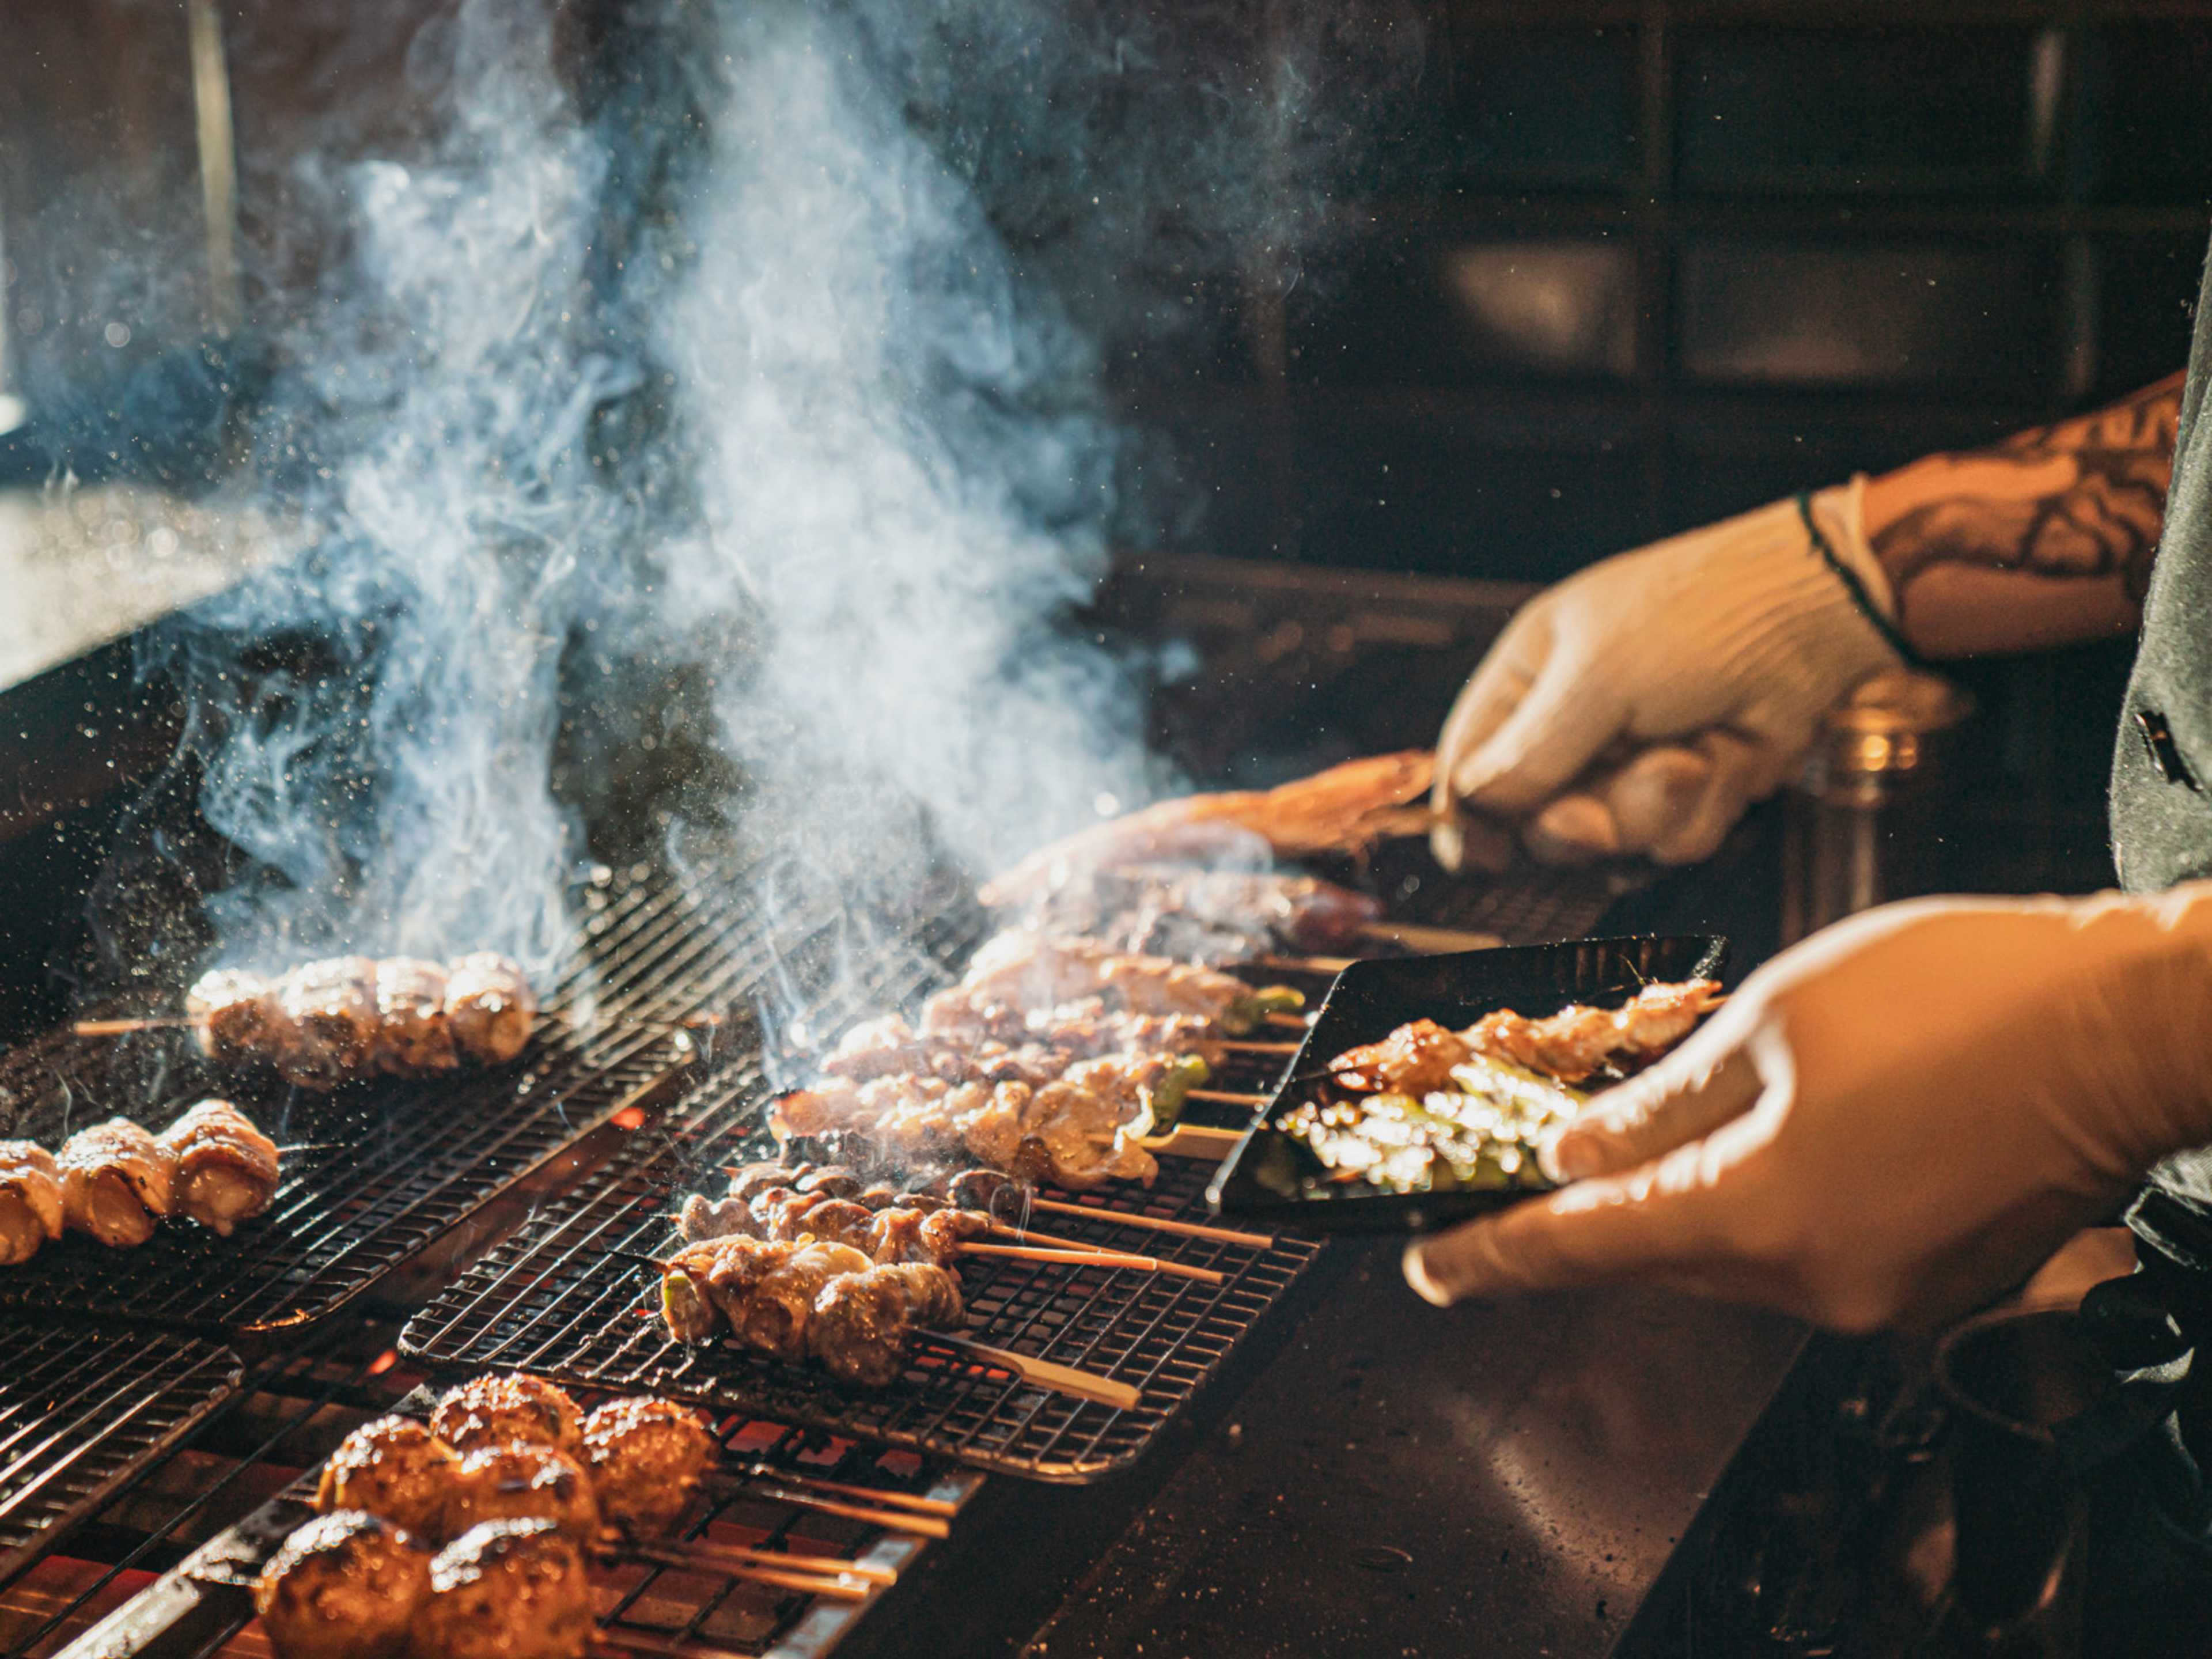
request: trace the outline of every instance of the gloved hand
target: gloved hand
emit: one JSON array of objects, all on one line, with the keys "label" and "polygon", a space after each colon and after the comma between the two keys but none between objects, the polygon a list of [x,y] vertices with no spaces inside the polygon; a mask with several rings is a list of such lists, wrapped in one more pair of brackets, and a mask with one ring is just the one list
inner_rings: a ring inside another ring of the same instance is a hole
[{"label": "gloved hand", "polygon": [[[1603,561],[1538,595],[1515,617],[1457,698],[1438,740],[1432,803],[1445,823],[1455,798],[1487,814],[1522,822],[1528,849],[1550,862],[1635,853],[1674,864],[1709,857],[1749,803],[1772,793],[1809,746],[1822,716],[1869,674],[1899,665],[1899,657],[1816,552],[1794,498]],[[1863,477],[1814,496],[1814,515],[1836,555],[1857,574],[1870,601],[1890,615],[1890,588],[1863,533]],[[1460,855],[1448,836],[1435,850],[1449,868]]]},{"label": "gloved hand", "polygon": [[1940,1322],[2016,1281],[2170,1153],[2212,1139],[2212,882],[2151,898],[1911,901],[1863,913],[1808,939],[1752,975],[1705,1026],[1649,1072],[1595,1100],[1546,1152],[1547,1162],[1577,1184],[1412,1246],[1405,1257],[1408,1281],[1432,1302],[1639,1278],[1717,1297],[1765,1304],[1848,1332]]}]

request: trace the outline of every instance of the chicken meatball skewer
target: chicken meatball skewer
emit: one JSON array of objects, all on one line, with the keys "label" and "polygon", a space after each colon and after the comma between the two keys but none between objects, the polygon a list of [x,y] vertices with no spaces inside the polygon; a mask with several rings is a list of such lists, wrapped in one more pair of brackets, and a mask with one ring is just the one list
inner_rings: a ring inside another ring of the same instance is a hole
[{"label": "chicken meatball skewer", "polygon": [[[385,1418],[355,1431],[325,1465],[314,1504],[325,1515],[356,1510],[374,1514],[420,1540],[453,1539],[486,1525],[526,1520],[544,1522],[589,1554],[728,1571],[832,1595],[854,1593],[856,1583],[890,1583],[890,1571],[847,1560],[699,1543],[670,1546],[657,1540],[678,1522],[719,1455],[719,1446],[695,1414],[663,1401],[631,1401],[585,1422],[562,1392],[533,1378],[484,1378],[441,1404],[441,1415],[479,1437],[468,1449],[455,1449],[432,1428],[404,1418]],[[544,1411],[556,1395],[563,1410]],[[492,1438],[509,1430],[520,1438]]]}]

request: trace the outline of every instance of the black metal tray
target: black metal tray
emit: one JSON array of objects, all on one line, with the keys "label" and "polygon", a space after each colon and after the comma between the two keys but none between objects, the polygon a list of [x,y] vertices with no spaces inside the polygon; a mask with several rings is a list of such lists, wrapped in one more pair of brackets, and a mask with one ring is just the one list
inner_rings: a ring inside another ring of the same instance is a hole
[{"label": "black metal tray", "polygon": [[[1344,1049],[1378,1040],[1401,1024],[1425,1017],[1457,1028],[1502,1007],[1539,1018],[1574,1002],[1620,1002],[1645,982],[1721,975],[1729,945],[1718,936],[1685,935],[1589,939],[1440,956],[1358,962],[1337,975],[1287,1072],[1288,1079],[1307,1079]],[[1208,1200],[1216,1214],[1328,1231],[1414,1233],[1498,1209],[1527,1195],[1527,1189],[1395,1193],[1358,1181],[1316,1189],[1309,1183],[1322,1167],[1301,1141],[1272,1126],[1275,1115],[1306,1085],[1290,1080],[1261,1108],[1208,1188]]]},{"label": "black metal tray", "polygon": [[112,1333],[12,1319],[0,1322],[0,1583],[8,1582],[48,1552],[63,1534],[97,1511],[112,1493],[171,1447],[239,1390],[245,1371],[233,1351],[199,1340],[159,1333]]}]

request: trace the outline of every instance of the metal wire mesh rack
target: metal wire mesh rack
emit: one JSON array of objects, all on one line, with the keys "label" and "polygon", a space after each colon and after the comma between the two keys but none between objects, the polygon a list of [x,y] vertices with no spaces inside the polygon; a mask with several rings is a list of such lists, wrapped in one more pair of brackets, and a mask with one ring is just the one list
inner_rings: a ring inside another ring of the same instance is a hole
[{"label": "metal wire mesh rack", "polygon": [[[842,1389],[819,1375],[729,1348],[690,1349],[670,1341],[655,1316],[653,1258],[672,1242],[672,1204],[715,1168],[763,1154],[759,1112],[768,1085],[762,1055],[732,1063],[574,1192],[548,1207],[408,1323],[402,1349],[432,1365],[524,1369],[579,1385],[643,1389],[830,1430],[1029,1478],[1064,1482],[1090,1481],[1133,1460],[1311,1262],[1318,1243],[1276,1238],[1266,1249],[1153,1231],[1137,1235],[1146,1253],[1220,1273],[1218,1285],[1139,1272],[969,1258],[962,1264],[970,1339],[1136,1386],[1140,1404],[1126,1412],[1045,1391],[925,1341],[900,1381],[878,1393]],[[1098,1248],[1131,1249],[1133,1233],[1111,1218],[1116,1209],[1172,1220],[1202,1223],[1212,1164],[1169,1157],[1154,1186],[1091,1195],[1084,1218],[1052,1217],[1054,1227]],[[899,1002],[943,976],[909,957],[814,1005],[800,1024],[825,1036],[864,1012]]]},{"label": "metal wire mesh rack", "polygon": [[137,1250],[111,1250],[73,1234],[0,1279],[0,1310],[69,1305],[79,1315],[219,1334],[291,1329],[323,1318],[583,1133],[630,1107],[674,1091],[687,1059],[672,1039],[684,1018],[737,996],[763,956],[744,929],[701,925],[696,902],[672,883],[641,870],[583,884],[581,947],[549,1005],[532,1048],[512,1067],[428,1083],[367,1085],[321,1096],[211,1073],[181,1033],[157,1032],[110,1043],[54,1033],[0,1059],[0,1121],[7,1133],[57,1145],[75,1127],[119,1113],[158,1131],[200,1095],[220,1091],[235,1099],[289,1151],[271,1209],[223,1240],[187,1225],[169,1225]]},{"label": "metal wire mesh rack", "polygon": [[165,1334],[118,1334],[0,1321],[0,1348],[9,1358],[0,1372],[0,1583],[12,1579],[94,1510],[117,1488],[164,1453],[237,1391],[245,1372],[236,1353],[206,1341]]},{"label": "metal wire mesh rack", "polygon": [[[695,1510],[678,1541],[854,1560],[872,1571],[876,1586],[864,1599],[833,1600],[702,1566],[612,1559],[593,1567],[594,1607],[605,1646],[762,1656],[763,1659],[823,1659],[938,1536],[949,1535],[981,1477],[906,1454],[734,1414],[714,1422],[730,1473]],[[245,1454],[215,1480],[216,1488],[279,1490],[229,1525],[196,1538],[188,1527],[204,1498],[166,1516],[127,1559],[166,1555],[175,1565],[119,1601],[112,1568],[27,1636],[17,1652],[123,1659],[259,1659],[269,1650],[254,1626],[246,1587],[291,1529],[306,1520],[320,1460],[345,1431],[385,1410],[427,1409],[427,1394],[401,1399],[416,1375],[390,1365],[391,1353],[368,1360],[336,1352],[312,1364],[298,1358],[266,1366],[252,1377],[253,1407],[234,1436]],[[870,1518],[884,1511],[825,1497],[827,1482],[907,1499],[907,1515],[895,1528]]]}]

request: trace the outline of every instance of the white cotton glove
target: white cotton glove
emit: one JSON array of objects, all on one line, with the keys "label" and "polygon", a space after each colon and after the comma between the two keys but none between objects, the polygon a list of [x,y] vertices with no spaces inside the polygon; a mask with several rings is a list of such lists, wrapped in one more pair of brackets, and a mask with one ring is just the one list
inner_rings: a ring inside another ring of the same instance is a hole
[{"label": "white cotton glove", "polygon": [[[1822,717],[1869,675],[1899,665],[1899,658],[1814,549],[1793,498],[1603,561],[1536,596],[1514,617],[1457,698],[1438,741],[1432,805],[1448,823],[1455,801],[1522,824],[1524,842],[1538,858],[1559,863],[1629,853],[1678,864],[1709,857],[1747,805],[1778,788],[1808,748]],[[1892,615],[1891,590],[1863,533],[1863,477],[1814,496],[1814,513],[1836,556],[1857,574],[1870,603]],[[1436,851],[1451,866],[1459,854],[1447,835]]]},{"label": "white cotton glove", "polygon": [[1411,1247],[1405,1267],[1414,1288],[1434,1302],[1635,1278],[1778,1309],[1845,1331],[1936,1324],[2017,1281],[2170,1153],[2212,1141],[2212,885],[2200,882],[2153,898],[1917,900],[1863,913],[1787,951],[1750,976],[1710,1022],[1657,1066],[1594,1101],[1545,1153],[1547,1164],[1577,1183]]}]

